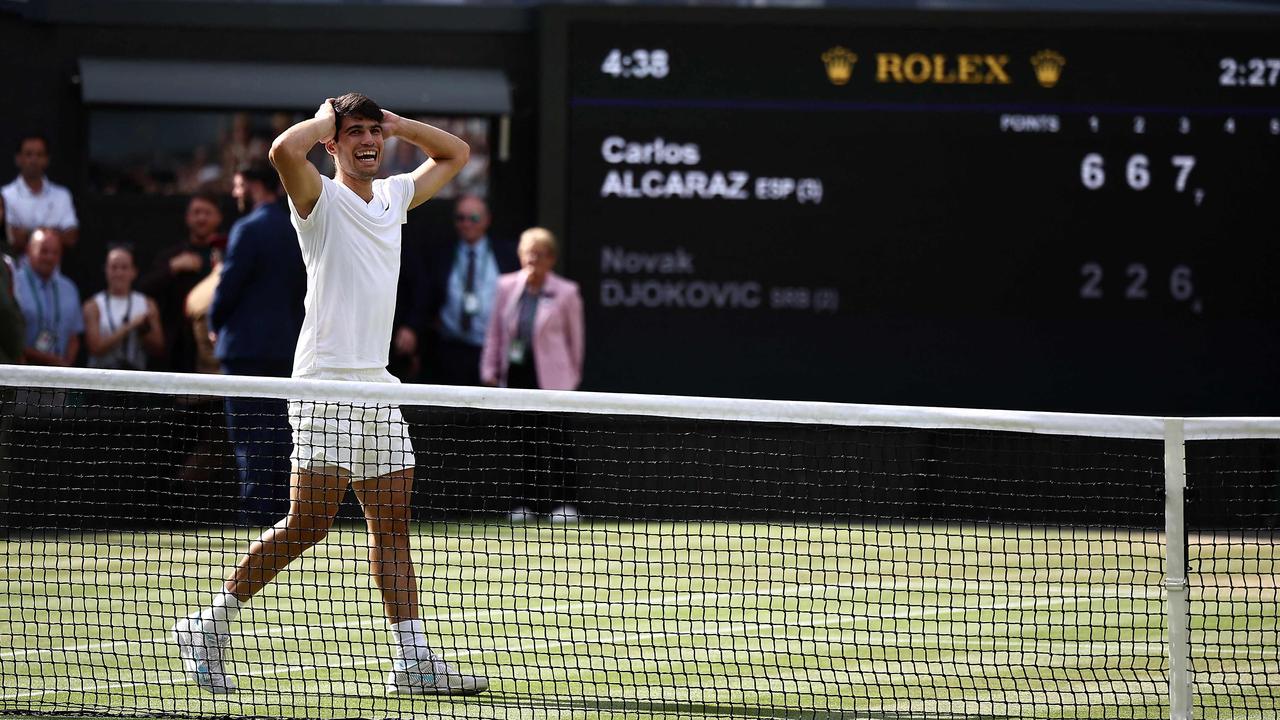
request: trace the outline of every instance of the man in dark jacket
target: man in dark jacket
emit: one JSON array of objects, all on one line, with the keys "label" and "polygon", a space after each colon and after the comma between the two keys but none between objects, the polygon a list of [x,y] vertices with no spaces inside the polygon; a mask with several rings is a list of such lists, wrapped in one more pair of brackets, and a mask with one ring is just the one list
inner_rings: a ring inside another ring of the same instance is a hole
[{"label": "man in dark jacket", "polygon": [[155,301],[160,312],[166,346],[165,354],[158,368],[181,372],[191,372],[197,369],[197,344],[185,311],[186,299],[191,290],[212,271],[214,250],[224,238],[218,233],[223,220],[220,197],[210,192],[200,191],[191,196],[185,215],[188,238],[159,252],[155,258],[150,269],[138,282],[138,289]]},{"label": "man in dark jacket", "polygon": [[[281,201],[278,174],[263,160],[242,168],[234,177],[233,192],[242,212],[252,206],[252,211],[233,225],[209,317],[215,339],[215,351],[224,374],[281,377],[290,377],[298,335],[303,321],[306,273],[297,236]],[[246,524],[270,524],[287,510],[290,441],[286,401],[271,399],[226,399],[228,432],[234,448],[241,481],[241,520]]]}]

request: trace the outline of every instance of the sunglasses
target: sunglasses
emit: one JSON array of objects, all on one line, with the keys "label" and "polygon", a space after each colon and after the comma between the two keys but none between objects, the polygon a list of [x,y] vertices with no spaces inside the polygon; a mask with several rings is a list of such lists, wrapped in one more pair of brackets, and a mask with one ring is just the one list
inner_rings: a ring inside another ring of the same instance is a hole
[{"label": "sunglasses", "polygon": [[482,221],[482,215],[477,213],[467,214],[463,214],[455,214],[454,218],[456,222],[465,222],[478,223]]}]

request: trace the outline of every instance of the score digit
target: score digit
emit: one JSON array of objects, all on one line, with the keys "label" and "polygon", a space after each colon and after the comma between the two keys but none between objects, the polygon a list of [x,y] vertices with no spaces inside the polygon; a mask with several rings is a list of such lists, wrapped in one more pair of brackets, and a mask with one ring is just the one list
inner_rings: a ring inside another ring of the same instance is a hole
[{"label": "score digit", "polygon": [[1180,193],[1185,191],[1188,177],[1195,166],[1196,160],[1195,156],[1185,155],[1176,155],[1172,157],[1172,163],[1178,170],[1175,182],[1175,190]]},{"label": "score digit", "polygon": [[1126,167],[1126,177],[1129,185],[1133,190],[1140,191],[1146,189],[1149,185],[1151,179],[1149,169],[1149,162],[1147,156],[1142,154],[1135,154],[1130,159]]},{"label": "score digit", "polygon": [[1085,156],[1081,166],[1081,179],[1084,186],[1090,190],[1096,190],[1101,188],[1105,183],[1105,173],[1103,159],[1101,155],[1097,153],[1090,153]]},{"label": "score digit", "polygon": [[[1125,164],[1125,179],[1129,188],[1135,191],[1142,191],[1151,186],[1152,180],[1151,159],[1146,155],[1139,152],[1130,156]],[[1100,190],[1106,183],[1105,162],[1103,156],[1098,153],[1087,153],[1080,166],[1080,176],[1082,184],[1087,190]],[[1189,179],[1197,161],[1194,155],[1175,155],[1170,158],[1171,166],[1176,169],[1173,185],[1175,192],[1182,193],[1188,190]]]}]

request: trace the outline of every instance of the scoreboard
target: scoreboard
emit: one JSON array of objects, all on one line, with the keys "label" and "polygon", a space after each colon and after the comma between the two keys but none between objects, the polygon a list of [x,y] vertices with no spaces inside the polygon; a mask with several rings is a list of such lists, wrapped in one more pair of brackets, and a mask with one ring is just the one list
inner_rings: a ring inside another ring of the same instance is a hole
[{"label": "scoreboard", "polygon": [[1156,414],[1280,414],[1280,22],[1270,16],[884,13],[630,8],[548,8],[544,26],[541,211],[566,242],[562,272],[581,283],[587,310],[586,389],[858,402]]}]

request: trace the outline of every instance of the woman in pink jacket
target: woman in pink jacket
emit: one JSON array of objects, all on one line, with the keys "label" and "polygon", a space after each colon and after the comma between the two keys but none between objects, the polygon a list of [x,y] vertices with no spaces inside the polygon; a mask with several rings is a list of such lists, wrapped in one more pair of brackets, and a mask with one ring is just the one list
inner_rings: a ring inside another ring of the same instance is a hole
[{"label": "woman in pink jacket", "polygon": [[[534,227],[522,233],[518,248],[521,270],[499,276],[481,359],[480,377],[486,385],[529,389],[576,390],[581,380],[584,354],[583,305],[577,284],[551,272],[558,256],[555,238],[546,228]],[[513,522],[533,519],[529,505],[537,502],[536,496],[546,492],[555,506],[549,514],[553,522],[569,522],[578,518],[571,496],[573,481],[571,448],[558,427],[546,427],[523,455],[526,459],[524,490],[514,494],[528,504],[518,505],[509,513]],[[547,482],[532,482],[537,477],[545,478]]]},{"label": "woman in pink jacket", "polygon": [[521,270],[499,276],[481,361],[481,379],[486,384],[492,386],[562,390],[575,390],[580,383],[583,364],[583,305],[577,284],[550,271],[557,259],[557,245],[554,237],[547,229],[536,227],[522,233],[518,248]]}]

